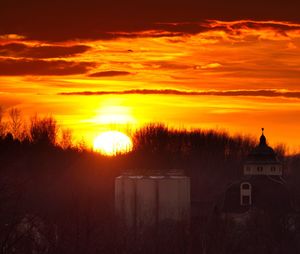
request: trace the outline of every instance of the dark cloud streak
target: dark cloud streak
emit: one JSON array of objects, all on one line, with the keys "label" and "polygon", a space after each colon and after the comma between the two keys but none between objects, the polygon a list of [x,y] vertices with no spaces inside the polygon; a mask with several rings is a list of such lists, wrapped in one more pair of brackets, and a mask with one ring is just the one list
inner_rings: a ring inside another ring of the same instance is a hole
[{"label": "dark cloud streak", "polygon": [[0,45],[0,56],[12,57],[35,58],[39,59],[44,58],[53,58],[68,57],[76,55],[87,51],[91,48],[90,47],[85,45],[63,46],[27,46],[26,44],[20,43],[10,43],[8,44]]},{"label": "dark cloud streak", "polygon": [[92,92],[94,91],[72,92],[68,92],[58,93],[58,95],[73,96],[92,96],[115,95],[128,95],[132,94],[149,95],[167,95],[190,96],[255,96],[272,97],[276,97],[295,98],[300,99],[300,91],[288,91],[284,92],[279,90],[236,90],[214,91],[190,91],[171,89],[130,89],[132,90],[114,91],[100,91]]},{"label": "dark cloud streak", "polygon": [[47,61],[41,60],[32,60],[24,59],[20,60],[6,59],[2,59],[0,62],[0,76],[8,76],[31,75],[67,75],[82,74],[88,72],[91,68],[95,66],[95,64],[91,62],[78,62],[58,60]]},{"label": "dark cloud streak", "polygon": [[[251,19],[252,20],[284,20],[296,22],[300,22],[299,10],[300,8],[300,2],[293,0],[287,0],[283,2],[277,1],[273,1],[249,0],[245,1],[231,0],[211,0],[213,1],[189,0],[184,1],[178,0],[131,0],[127,1],[113,0],[108,1],[90,0],[59,1],[47,0],[42,1],[38,0],[29,0],[25,1],[17,0],[3,0],[1,3],[0,14],[0,34],[18,34],[26,36],[30,39],[34,39],[48,41],[60,41],[78,39],[110,39],[121,36],[119,32],[133,33],[161,28],[166,31],[175,32],[182,32],[196,33],[206,28],[200,26],[185,24],[192,22],[200,22],[208,19],[229,20]],[[174,22],[180,23],[186,25],[161,25],[164,23],[172,23]]]},{"label": "dark cloud streak", "polygon": [[120,76],[129,75],[132,73],[125,71],[105,71],[101,72],[98,72],[87,75],[90,77],[111,77]]}]

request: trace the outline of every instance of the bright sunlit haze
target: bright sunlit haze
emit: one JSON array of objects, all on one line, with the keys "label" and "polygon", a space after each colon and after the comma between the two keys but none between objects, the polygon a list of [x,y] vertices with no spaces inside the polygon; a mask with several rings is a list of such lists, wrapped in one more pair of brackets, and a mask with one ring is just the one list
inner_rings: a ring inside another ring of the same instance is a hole
[{"label": "bright sunlit haze", "polygon": [[121,132],[117,131],[108,131],[102,133],[94,139],[94,150],[103,154],[106,155],[110,156],[128,152],[132,149],[132,142],[130,138],[125,134]]}]

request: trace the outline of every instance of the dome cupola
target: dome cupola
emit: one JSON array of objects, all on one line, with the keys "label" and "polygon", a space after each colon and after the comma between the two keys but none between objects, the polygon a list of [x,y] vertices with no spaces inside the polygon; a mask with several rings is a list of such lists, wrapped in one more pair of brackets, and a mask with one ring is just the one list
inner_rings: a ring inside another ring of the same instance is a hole
[{"label": "dome cupola", "polygon": [[247,175],[282,175],[282,168],[281,164],[278,160],[276,154],[272,148],[267,144],[267,140],[264,134],[264,128],[262,128],[262,134],[260,138],[259,143],[249,154],[246,160],[244,168],[244,174]]}]

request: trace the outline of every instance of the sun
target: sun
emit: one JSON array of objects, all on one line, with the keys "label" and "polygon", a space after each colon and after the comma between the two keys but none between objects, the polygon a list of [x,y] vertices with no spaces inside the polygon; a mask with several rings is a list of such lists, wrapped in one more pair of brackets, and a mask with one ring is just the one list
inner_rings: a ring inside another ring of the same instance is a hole
[{"label": "sun", "polygon": [[133,145],[130,137],[123,133],[118,131],[108,131],[102,133],[94,139],[94,144],[93,146],[95,151],[99,152],[105,155],[112,156],[121,153],[125,153],[131,150]]}]

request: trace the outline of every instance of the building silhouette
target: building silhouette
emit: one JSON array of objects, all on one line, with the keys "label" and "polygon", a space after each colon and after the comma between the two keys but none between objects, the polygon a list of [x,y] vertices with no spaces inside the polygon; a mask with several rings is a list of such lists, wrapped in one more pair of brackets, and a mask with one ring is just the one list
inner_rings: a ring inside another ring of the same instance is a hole
[{"label": "building silhouette", "polygon": [[141,232],[147,230],[151,227],[159,227],[159,225],[166,223],[183,223],[188,225],[190,216],[190,178],[177,171],[172,171],[165,174],[159,172],[149,175],[140,175],[123,174],[115,179],[115,201],[116,215],[122,222],[127,229],[132,229],[135,231]]},{"label": "building silhouette", "polygon": [[243,175],[240,180],[230,185],[226,190],[222,207],[222,214],[231,215],[236,218],[247,215],[250,212],[254,210],[268,213],[273,215],[282,216],[292,211],[290,196],[290,194],[283,176],[283,164],[278,159],[276,154],[272,148],[268,145],[267,140],[264,134],[264,129],[262,129],[262,134],[260,138],[259,143],[249,154],[245,161],[243,169]]}]

